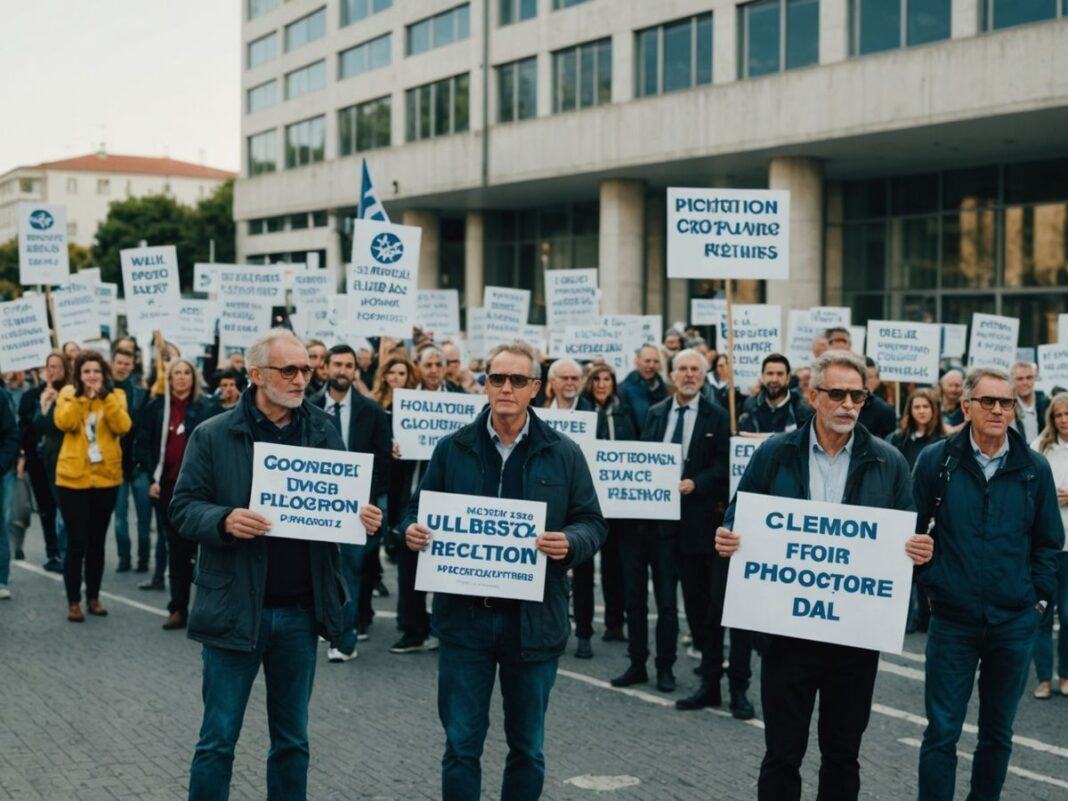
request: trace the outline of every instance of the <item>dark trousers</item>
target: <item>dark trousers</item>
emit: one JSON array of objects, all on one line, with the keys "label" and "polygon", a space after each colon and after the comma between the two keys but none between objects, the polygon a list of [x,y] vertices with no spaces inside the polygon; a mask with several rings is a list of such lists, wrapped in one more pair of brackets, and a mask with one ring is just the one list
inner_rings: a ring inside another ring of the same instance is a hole
[{"label": "dark trousers", "polygon": [[643,525],[623,535],[620,542],[624,584],[625,604],[629,636],[628,653],[632,662],[645,664],[649,656],[648,609],[647,586],[651,572],[658,618],[656,625],[656,667],[671,667],[676,659],[679,628],[677,602],[678,573],[676,563],[676,538],[660,536],[655,525]]},{"label": "dark trousers", "polygon": [[67,548],[64,566],[64,580],[69,604],[80,603],[83,567],[87,600],[98,600],[104,567],[106,536],[116,502],[117,487],[73,490],[58,486],[56,490],[60,508],[67,526]]},{"label": "dark trousers", "polygon": [[369,538],[366,546],[359,595],[357,620],[359,625],[364,626],[370,625],[374,617],[372,602],[374,589],[382,579],[383,573],[380,557],[382,536],[376,535]]},{"label": "dark trousers", "polygon": [[415,589],[415,583],[418,554],[402,543],[398,548],[397,554],[398,576],[398,594],[397,603],[398,627],[406,634],[426,639],[430,632],[430,619],[426,609],[426,593]]},{"label": "dark trousers", "polygon": [[[605,544],[600,551],[602,592],[605,606],[604,620],[606,629],[622,629],[624,621],[624,600],[620,543],[619,521],[609,521],[609,529]],[[591,558],[572,569],[572,587],[576,636],[587,640],[593,636],[594,598],[594,560]]]},{"label": "dark trousers", "polygon": [[[694,632],[694,640],[702,654],[700,672],[705,679],[715,682],[721,681],[723,673],[723,649],[726,631],[721,622],[729,560],[714,555],[709,562],[711,593],[711,605],[705,619],[701,636]],[[730,689],[743,692],[747,690],[752,673],[751,658],[753,647],[753,636],[751,632],[733,628],[730,632],[729,666],[727,671]]]},{"label": "dark trousers", "polygon": [[801,797],[800,769],[807,747],[811,719],[817,694],[819,698],[818,738],[821,757],[817,801],[853,801],[858,797],[860,785],[858,756],[862,736],[869,720],[879,656],[877,651],[774,636],[762,662],[761,695],[765,726],[766,753],[762,762],[758,783],[758,801],[795,801]]},{"label": "dark trousers", "polygon": [[711,574],[715,554],[695,553],[684,553],[679,551],[676,556],[687,622],[693,641],[694,649],[703,652],[709,631],[708,619],[711,605]]},{"label": "dark trousers", "polygon": [[191,587],[197,554],[197,543],[181,536],[171,523],[169,517],[164,513],[158,516],[165,524],[166,536],[168,544],[169,586],[170,600],[167,608],[171,612],[178,612],[188,617]]},{"label": "dark trousers", "polygon": [[56,530],[56,502],[50,487],[47,472],[43,462],[39,457],[27,458],[26,469],[29,476],[31,488],[40,518],[45,544],[47,559],[58,559],[61,555]]}]

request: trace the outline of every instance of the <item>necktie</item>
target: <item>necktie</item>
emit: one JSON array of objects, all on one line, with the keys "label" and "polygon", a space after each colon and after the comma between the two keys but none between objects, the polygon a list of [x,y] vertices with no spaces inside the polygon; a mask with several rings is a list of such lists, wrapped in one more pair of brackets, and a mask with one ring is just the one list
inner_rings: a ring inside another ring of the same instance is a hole
[{"label": "necktie", "polygon": [[332,407],[333,419],[339,433],[343,434],[341,427],[341,405],[339,402],[335,402]]},{"label": "necktie", "polygon": [[680,406],[677,410],[677,420],[673,432],[671,441],[672,443],[682,445],[683,443],[684,427],[684,415],[688,408],[687,406]]}]

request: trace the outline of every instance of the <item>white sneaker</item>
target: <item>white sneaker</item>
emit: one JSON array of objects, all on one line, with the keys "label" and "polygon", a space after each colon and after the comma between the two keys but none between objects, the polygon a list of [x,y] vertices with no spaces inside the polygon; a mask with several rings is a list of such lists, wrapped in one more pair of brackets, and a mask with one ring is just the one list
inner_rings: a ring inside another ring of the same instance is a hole
[{"label": "white sneaker", "polygon": [[318,635],[318,643],[320,644],[324,644],[328,642],[328,640],[320,635],[319,637]]},{"label": "white sneaker", "polygon": [[691,645],[687,647],[686,652],[686,656],[691,659],[698,660],[702,659],[702,655],[700,651],[699,651]]},{"label": "white sneaker", "polygon": [[358,654],[356,650],[354,649],[351,654],[347,654],[340,650],[335,648],[328,648],[328,660],[332,663],[343,663],[357,658]]},{"label": "white sneaker", "polygon": [[439,643],[436,637],[429,636],[426,641],[424,646],[426,650],[431,651],[439,649]]},{"label": "white sneaker", "polygon": [[10,590],[5,586],[0,585],[0,600],[4,600],[11,599],[12,596]]}]

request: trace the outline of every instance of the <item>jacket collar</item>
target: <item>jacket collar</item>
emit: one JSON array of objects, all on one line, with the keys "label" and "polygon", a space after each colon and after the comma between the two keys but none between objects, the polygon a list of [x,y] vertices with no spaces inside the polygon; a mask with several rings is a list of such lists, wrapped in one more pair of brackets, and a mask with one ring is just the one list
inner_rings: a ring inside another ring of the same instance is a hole
[{"label": "jacket collar", "polygon": [[[1013,425],[1009,425],[1006,433],[1009,449],[998,473],[1021,469],[1028,467],[1032,464],[1029,447],[1023,437],[1017,431]],[[958,459],[960,464],[964,465],[976,472],[981,472],[977,461],[972,451],[971,438],[971,423],[967,423],[960,431],[950,437],[946,445],[946,450]]]},{"label": "jacket collar", "polygon": [[[529,428],[528,437],[531,456],[542,448],[547,448],[561,439],[560,435],[537,417],[533,405],[527,409]],[[488,403],[479,414],[475,421],[460,429],[453,435],[453,442],[459,447],[472,451],[477,450],[480,434],[486,428],[491,410]]]},{"label": "jacket collar", "polygon": [[[254,407],[254,395],[257,390],[254,385],[250,385],[233,408],[229,427],[232,433],[250,437],[254,437],[250,422]],[[312,405],[306,397],[300,406],[293,411],[300,424],[304,435],[302,439],[307,441],[309,433],[317,442],[323,429],[321,422],[311,413]]]}]

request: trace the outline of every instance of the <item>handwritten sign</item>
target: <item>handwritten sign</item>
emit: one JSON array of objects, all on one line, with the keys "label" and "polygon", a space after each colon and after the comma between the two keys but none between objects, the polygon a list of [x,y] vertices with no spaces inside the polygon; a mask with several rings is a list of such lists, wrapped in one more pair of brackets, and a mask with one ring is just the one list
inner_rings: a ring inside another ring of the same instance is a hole
[{"label": "handwritten sign", "polygon": [[425,330],[433,332],[438,338],[456,336],[460,332],[458,291],[454,289],[444,289],[440,290],[417,290],[417,322]]},{"label": "handwritten sign", "polygon": [[96,294],[93,286],[74,283],[70,283],[67,287],[57,288],[52,292],[52,308],[57,337],[61,344],[70,341],[80,342],[100,337],[100,326],[96,303]]},{"label": "handwritten sign", "polygon": [[607,518],[662,520],[680,520],[680,498],[678,489],[682,470],[682,450],[679,444],[614,440],[610,441],[601,440],[596,443],[590,452],[592,457],[590,466],[602,514]]},{"label": "handwritten sign", "polygon": [[484,343],[487,351],[500,344],[507,344],[518,338],[522,329],[528,322],[530,299],[530,290],[491,286],[487,286],[484,290],[484,298],[483,307],[485,316]]},{"label": "handwritten sign", "polygon": [[218,324],[220,345],[225,355],[235,351],[243,352],[260,336],[270,330],[272,306],[269,301],[263,302],[253,299],[232,299],[223,297]]},{"label": "handwritten sign", "polygon": [[586,452],[596,444],[597,413],[592,411],[580,411],[572,409],[538,408],[535,412],[536,417],[546,423],[549,427],[573,440]]},{"label": "handwritten sign", "polygon": [[942,329],[936,324],[895,321],[869,320],[867,326],[868,354],[877,364],[881,380],[895,382],[936,384],[938,380],[941,338]]},{"label": "handwritten sign", "polygon": [[965,352],[968,340],[968,326],[964,324],[944,324],[940,325],[942,333],[941,344],[941,358],[962,358]]},{"label": "handwritten sign", "polygon": [[597,323],[599,314],[598,272],[596,268],[584,269],[545,270],[545,281],[547,325],[550,329],[562,330],[570,325],[589,325]]},{"label": "handwritten sign", "polygon": [[[1058,345],[1039,345],[1037,349],[1038,359],[1038,378],[1043,390],[1049,393],[1054,386],[1068,387],[1068,343]],[[1039,421],[1039,425],[1044,425],[1044,421]]]},{"label": "handwritten sign", "polygon": [[64,205],[24,202],[18,204],[18,230],[19,282],[23,285],[62,285],[68,282],[70,274],[67,234],[66,210]]},{"label": "handwritten sign", "polygon": [[0,371],[22,371],[43,367],[52,348],[51,332],[49,327],[45,299],[42,295],[27,295],[20,299],[0,303]]},{"label": "handwritten sign", "polygon": [[[733,327],[733,364],[735,384],[745,390],[759,382],[762,362],[766,356],[781,352],[782,330],[781,322],[782,314],[780,305],[732,305]],[[721,325],[720,344],[728,342],[725,320]]]},{"label": "handwritten sign", "polygon": [[402,459],[424,461],[429,460],[438,441],[449,434],[470,423],[477,417],[486,403],[486,396],[419,390],[397,389],[393,391],[392,421],[393,437],[398,446]]},{"label": "handwritten sign", "polygon": [[180,299],[178,267],[176,248],[172,245],[119,250],[122,269],[127,315],[127,326],[133,331],[167,330],[177,310]]},{"label": "handwritten sign", "polygon": [[981,366],[999,368],[1009,373],[1015,360],[1019,328],[1019,319],[982,313],[974,313],[972,318],[971,335],[968,352],[969,360],[969,367]]}]

